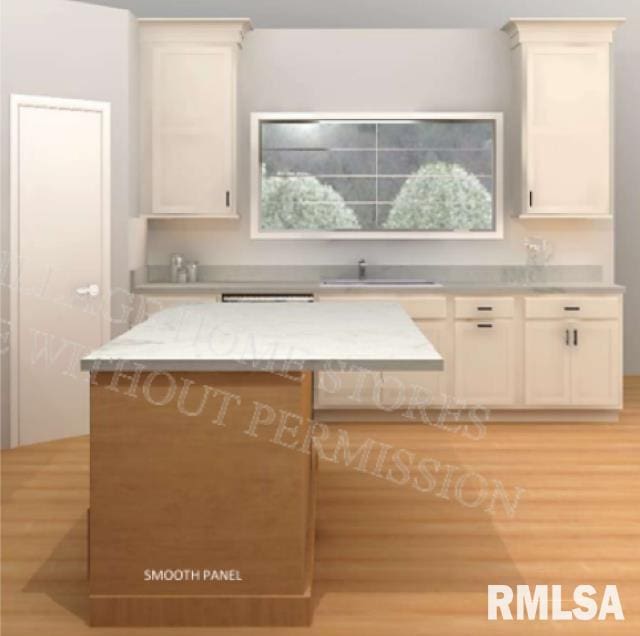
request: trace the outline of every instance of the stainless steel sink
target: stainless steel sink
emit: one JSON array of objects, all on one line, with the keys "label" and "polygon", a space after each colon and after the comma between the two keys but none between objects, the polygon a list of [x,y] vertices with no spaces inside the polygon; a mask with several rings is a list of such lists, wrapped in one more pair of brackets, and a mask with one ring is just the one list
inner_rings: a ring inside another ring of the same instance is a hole
[{"label": "stainless steel sink", "polygon": [[401,286],[412,287],[410,286],[421,287],[425,286],[436,287],[441,285],[432,281],[420,279],[390,279],[370,278],[360,279],[356,278],[346,279],[328,279],[321,282],[322,286],[333,287],[342,287],[346,286],[353,287],[392,287]]}]

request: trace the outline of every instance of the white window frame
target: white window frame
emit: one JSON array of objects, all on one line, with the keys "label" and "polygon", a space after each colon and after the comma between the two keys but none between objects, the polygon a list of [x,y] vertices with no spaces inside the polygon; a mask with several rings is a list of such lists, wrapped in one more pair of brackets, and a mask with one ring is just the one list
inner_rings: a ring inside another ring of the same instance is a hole
[{"label": "white window frame", "polygon": [[[392,240],[396,239],[411,240],[488,240],[502,239],[504,235],[503,176],[503,114],[499,112],[308,112],[252,112],[251,117],[251,162],[250,227],[251,239],[338,240]],[[268,231],[260,228],[261,175],[260,154],[260,122],[270,121],[311,120],[309,119],[332,120],[432,120],[436,119],[449,120],[486,120],[493,121],[495,125],[494,205],[495,213],[495,229],[488,231],[451,230],[441,231],[426,231],[422,230],[410,231],[351,231],[329,230],[305,231]]]}]

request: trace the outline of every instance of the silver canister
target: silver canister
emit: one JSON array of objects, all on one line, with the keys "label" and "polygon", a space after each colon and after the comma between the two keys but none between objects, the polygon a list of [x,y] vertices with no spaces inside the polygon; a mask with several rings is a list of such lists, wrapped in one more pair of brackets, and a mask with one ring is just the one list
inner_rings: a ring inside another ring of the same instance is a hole
[{"label": "silver canister", "polygon": [[184,267],[184,258],[181,254],[175,253],[171,255],[170,263],[171,275],[171,283],[178,283],[178,274],[180,269]]},{"label": "silver canister", "polygon": [[182,284],[186,283],[188,279],[188,275],[187,270],[185,267],[180,267],[177,272],[177,278],[176,282]]},{"label": "silver canister", "polygon": [[188,263],[186,267],[187,271],[187,279],[189,283],[196,283],[198,279],[198,262],[194,261]]}]

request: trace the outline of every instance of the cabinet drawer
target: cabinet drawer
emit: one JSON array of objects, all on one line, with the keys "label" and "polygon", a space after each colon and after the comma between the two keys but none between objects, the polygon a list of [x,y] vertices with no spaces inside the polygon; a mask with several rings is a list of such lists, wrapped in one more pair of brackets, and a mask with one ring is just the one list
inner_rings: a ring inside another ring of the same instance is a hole
[{"label": "cabinet drawer", "polygon": [[459,319],[507,318],[514,317],[514,297],[459,297],[455,299],[455,317]]},{"label": "cabinet drawer", "polygon": [[324,294],[319,296],[319,301],[342,302],[391,302],[400,303],[412,319],[442,319],[446,318],[447,312],[446,296],[414,296],[384,295],[354,294],[326,295]]},{"label": "cabinet drawer", "polygon": [[525,317],[535,319],[572,318],[603,319],[612,318],[618,318],[620,313],[620,299],[616,296],[597,297],[589,296],[557,296],[552,297],[525,297]]}]

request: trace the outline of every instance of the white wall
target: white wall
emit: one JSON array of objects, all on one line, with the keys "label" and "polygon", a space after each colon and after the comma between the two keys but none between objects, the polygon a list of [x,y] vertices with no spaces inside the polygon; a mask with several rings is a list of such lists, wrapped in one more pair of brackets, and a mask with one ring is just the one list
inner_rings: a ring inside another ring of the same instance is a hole
[{"label": "white wall", "polygon": [[[127,218],[136,207],[137,190],[135,164],[131,143],[136,141],[132,104],[135,100],[135,88],[130,73],[136,54],[136,22],[128,11],[62,0],[2,0],[1,47],[1,111],[0,130],[2,195],[1,199],[0,248],[5,255],[9,248],[9,101],[11,93],[46,95],[59,97],[104,100],[112,104],[112,285],[118,288],[128,288],[127,241]],[[1,404],[3,446],[8,440],[8,353],[1,356],[2,369]],[[8,289],[4,288],[2,298],[2,320],[9,320]]]},{"label": "white wall", "polygon": [[[602,265],[606,281],[613,279],[613,234],[611,221],[520,221],[510,216],[511,204],[510,187],[514,155],[512,147],[516,132],[512,118],[511,61],[507,35],[498,30],[363,30],[281,30],[257,29],[248,35],[239,59],[239,203],[240,221],[154,222],[149,237],[149,264],[167,264],[170,252],[183,252],[205,264],[333,264],[352,263],[363,256],[371,263],[398,264],[521,264],[525,263],[524,236],[531,234],[551,239],[555,246],[554,264]],[[297,241],[249,240],[249,121],[251,111],[505,111],[505,184],[505,240],[441,241]]]}]

